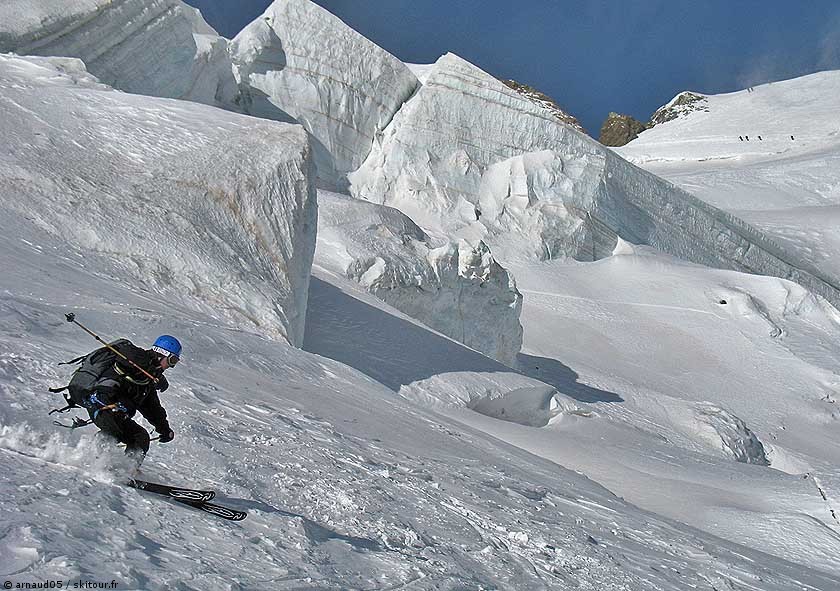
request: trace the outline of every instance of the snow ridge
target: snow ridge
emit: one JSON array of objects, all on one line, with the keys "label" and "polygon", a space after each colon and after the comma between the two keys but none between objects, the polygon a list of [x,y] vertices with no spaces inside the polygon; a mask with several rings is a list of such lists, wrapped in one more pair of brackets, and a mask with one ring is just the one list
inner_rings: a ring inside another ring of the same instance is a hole
[{"label": "snow ridge", "polygon": [[0,56],[0,80],[5,90],[0,107],[0,129],[9,149],[0,156],[0,184],[6,197],[0,204],[7,216],[31,220],[49,234],[59,236],[78,249],[112,259],[124,281],[140,283],[160,297],[175,302],[189,302],[298,344],[302,342],[310,266],[314,252],[317,214],[308,140],[302,128],[253,119],[200,105],[113,92],[84,74],[81,62],[69,59]]},{"label": "snow ridge", "polygon": [[350,176],[352,193],[360,198],[397,207],[425,228],[441,228],[449,235],[484,239],[502,262],[531,257],[571,256],[585,261],[610,255],[618,238],[651,246],[696,263],[793,279],[833,302],[840,302],[838,283],[772,241],[759,230],[632,165],[589,138],[554,120],[536,105],[466,61],[451,54],[441,57],[425,83],[397,114],[363,165]]},{"label": "snow ridge", "polygon": [[282,120],[292,118],[303,125],[312,136],[319,179],[326,188],[346,190],[346,174],[358,167],[369,152],[374,141],[406,99],[414,92],[418,82],[406,65],[346,25],[336,17],[308,0],[276,0],[262,15],[243,30],[231,43],[231,51],[236,67],[237,79],[243,89],[243,106],[247,112],[261,117]]},{"label": "snow ridge", "polygon": [[201,17],[198,11],[177,0],[50,0],[34,3],[24,0],[9,0],[0,4],[0,52],[13,52],[24,55],[61,56],[77,57],[83,60],[88,70],[106,84],[128,92],[187,100],[222,106],[232,106],[236,95],[236,88],[226,42]]}]

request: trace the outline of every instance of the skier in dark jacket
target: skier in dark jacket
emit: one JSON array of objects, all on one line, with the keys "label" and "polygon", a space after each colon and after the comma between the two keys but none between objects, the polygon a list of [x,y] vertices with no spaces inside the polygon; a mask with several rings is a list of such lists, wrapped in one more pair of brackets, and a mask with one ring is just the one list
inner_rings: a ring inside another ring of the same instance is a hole
[{"label": "skier in dark jacket", "polygon": [[165,334],[157,339],[151,349],[145,350],[125,341],[120,347],[120,352],[137,365],[156,378],[157,383],[119,357],[114,364],[103,373],[94,385],[84,404],[93,421],[103,433],[127,445],[126,454],[133,457],[139,467],[148,451],[150,443],[149,433],[132,419],[137,411],[156,429],[160,443],[171,442],[175,435],[167,420],[167,414],[157,395],[168,388],[168,383],[162,372],[175,366],[180,359],[181,343],[174,337]]}]

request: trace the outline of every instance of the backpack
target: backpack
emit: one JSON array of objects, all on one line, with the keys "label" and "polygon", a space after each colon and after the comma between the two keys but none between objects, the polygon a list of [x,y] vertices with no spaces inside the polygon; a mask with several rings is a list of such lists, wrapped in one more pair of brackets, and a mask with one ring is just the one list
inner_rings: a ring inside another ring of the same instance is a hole
[{"label": "backpack", "polygon": [[[117,354],[107,347],[102,347],[86,355],[64,363],[69,364],[79,363],[80,367],[74,372],[67,386],[60,388],[50,388],[49,391],[54,393],[65,392],[63,395],[68,404],[62,411],[81,406],[85,407],[85,401],[92,392],[95,385],[106,371],[115,365],[117,358]],[[125,348],[133,346],[128,339],[120,339],[108,344],[122,353]]]}]

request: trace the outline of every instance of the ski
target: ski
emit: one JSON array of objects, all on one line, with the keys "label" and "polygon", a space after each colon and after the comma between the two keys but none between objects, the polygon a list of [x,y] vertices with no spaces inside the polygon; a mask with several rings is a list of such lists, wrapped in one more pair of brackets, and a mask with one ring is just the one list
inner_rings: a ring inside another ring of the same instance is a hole
[{"label": "ski", "polygon": [[174,499],[180,503],[191,506],[195,508],[231,521],[242,521],[247,517],[247,513],[214,503],[206,502],[198,502]]},{"label": "ski", "polygon": [[200,503],[212,500],[215,496],[215,492],[211,490],[201,490],[178,487],[136,479],[132,479],[127,482],[130,487],[161,495],[170,497],[177,500],[188,502],[196,502]]},{"label": "ski", "polygon": [[177,502],[231,521],[243,521],[247,516],[246,512],[210,502],[215,496],[215,492],[211,490],[201,490],[178,487],[135,479],[130,479],[128,486],[163,496],[171,499]]}]

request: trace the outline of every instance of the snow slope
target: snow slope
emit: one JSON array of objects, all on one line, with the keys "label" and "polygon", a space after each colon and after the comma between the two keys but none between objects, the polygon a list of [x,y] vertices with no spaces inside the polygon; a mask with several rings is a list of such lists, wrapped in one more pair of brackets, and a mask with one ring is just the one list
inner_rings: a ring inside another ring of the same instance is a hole
[{"label": "snow slope", "polygon": [[[837,520],[840,450],[837,446],[840,316],[833,307],[791,282],[698,266],[624,243],[613,256],[591,264],[563,260],[514,266],[524,298],[522,318],[525,332],[520,371],[557,389],[553,405],[541,404],[539,387],[478,359],[454,354],[443,342],[384,315],[370,299],[338,306],[342,291],[363,299],[332,275],[324,275],[317,264],[308,314],[305,348],[357,368],[406,397],[532,453],[581,472],[638,506],[735,542],[837,577],[836,553],[840,548],[840,524]],[[481,401],[481,391],[496,393]]]},{"label": "snow slope", "polygon": [[357,168],[368,154],[374,141],[418,84],[416,78],[403,63],[346,25],[339,19],[309,0],[275,0],[264,13],[239,33],[232,42],[231,49],[238,79],[245,94],[243,106],[247,112],[262,117],[285,120],[291,116],[312,134],[319,177],[324,187],[346,190],[346,174]]},{"label": "snow slope", "polygon": [[[840,579],[685,527],[633,507],[584,477],[399,399],[390,390],[341,363],[293,348],[193,308],[172,309],[139,284],[127,286],[113,280],[112,263],[68,252],[67,244],[23,220],[3,216],[0,237],[5,290],[0,299],[4,321],[0,341],[0,448],[6,477],[0,482],[0,564],[7,580],[30,583],[44,579],[118,581],[120,588],[151,589],[229,587],[247,589],[382,589],[406,584],[418,589],[689,589],[752,588],[766,590],[833,589]],[[96,344],[62,320],[71,305],[92,328],[146,342],[164,329],[184,337],[187,359],[169,376],[172,386],[164,396],[177,437],[170,445],[154,447],[145,465],[145,476],[216,488],[222,501],[250,512],[247,521],[234,525],[115,484],[111,465],[120,459],[98,451],[90,433],[57,432],[46,415],[46,387],[67,378],[53,361],[82,352]],[[355,305],[377,306],[384,317],[424,330],[370,296],[313,281],[313,291],[350,319]],[[460,347],[449,340],[453,357]]]},{"label": "snow slope", "polygon": [[616,151],[633,162],[671,181],[709,203],[734,213],[764,231],[789,252],[809,261],[821,273],[835,283],[840,275],[840,236],[836,231],[840,200],[840,130],[836,98],[840,90],[840,71],[826,71],[796,79],[766,84],[738,92],[705,97],[704,109],[647,130],[636,140]]},{"label": "snow slope", "polygon": [[234,318],[264,333],[287,337],[295,345],[302,339],[310,267],[314,250],[317,219],[309,146],[303,128],[254,119],[191,103],[123,94],[96,82],[76,58],[28,58],[0,55],[0,131],[5,145],[0,157],[0,186],[3,216],[20,216],[82,252],[94,254],[125,272],[127,285],[141,283],[171,305],[199,307],[220,318]]},{"label": "snow slope", "polygon": [[232,106],[236,96],[236,86],[225,39],[221,38],[202,18],[198,11],[177,0],[42,0],[35,2],[24,0],[4,0],[0,5],[0,51],[31,55],[77,57],[84,61],[88,70],[106,84],[130,92],[163,97],[179,98],[213,105]]},{"label": "snow slope", "polygon": [[406,216],[394,208],[363,202],[323,190],[318,193],[319,212],[317,260],[320,266],[357,282],[379,298],[431,328],[508,365],[514,365],[522,343],[522,329],[519,321],[522,299],[511,276],[495,261],[483,243],[473,246],[464,240],[435,243]]},{"label": "snow slope", "polygon": [[840,450],[835,441],[840,412],[835,403],[840,385],[840,315],[834,308],[792,282],[700,267],[625,244],[614,256],[591,264],[555,263],[514,268],[524,295],[523,322],[525,333],[521,368],[528,374],[551,384],[573,372],[588,388],[560,390],[578,399],[593,414],[582,419],[580,413],[556,422],[541,434],[513,432],[509,426],[490,425],[487,430],[563,465],[580,470],[631,502],[732,540],[747,541],[778,556],[802,561],[829,572],[838,572],[834,556],[838,549],[840,524],[832,514],[838,499],[832,491],[826,503],[812,479],[816,476],[827,492],[840,487]]}]

